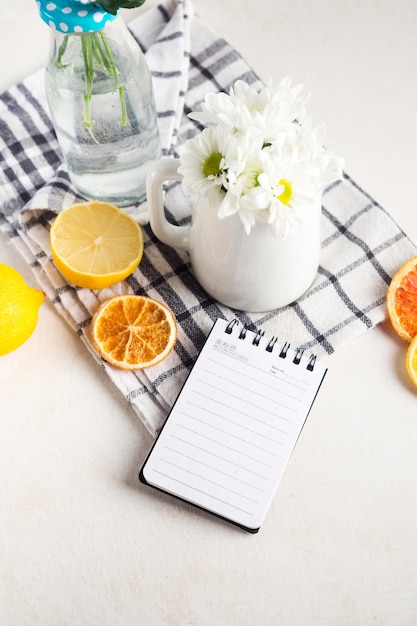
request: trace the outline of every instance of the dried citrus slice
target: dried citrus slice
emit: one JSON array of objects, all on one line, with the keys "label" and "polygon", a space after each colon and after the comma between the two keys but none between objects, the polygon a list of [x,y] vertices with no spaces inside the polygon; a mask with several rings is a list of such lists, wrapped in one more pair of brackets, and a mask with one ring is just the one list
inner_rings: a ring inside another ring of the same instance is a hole
[{"label": "dried citrus slice", "polygon": [[112,297],[101,304],[92,319],[90,334],[93,345],[102,358],[116,367],[127,370],[142,369],[155,365],[164,359],[171,351],[175,345],[177,334],[177,328],[175,319],[171,310],[162,303],[145,296],[124,294]]},{"label": "dried citrus slice", "polygon": [[411,341],[407,351],[406,361],[406,365],[408,373],[411,379],[416,386],[417,384],[417,334]]},{"label": "dried citrus slice", "polygon": [[394,276],[387,291],[387,306],[389,317],[393,327],[400,337],[409,342],[417,333],[417,257],[414,257],[405,263]]},{"label": "dried citrus slice", "polygon": [[129,276],[138,265],[143,255],[143,234],[141,228],[133,218],[112,204],[96,201],[91,201],[73,205],[63,210],[53,222],[50,233],[51,252],[56,265],[65,278],[72,284],[94,290],[111,286]]}]

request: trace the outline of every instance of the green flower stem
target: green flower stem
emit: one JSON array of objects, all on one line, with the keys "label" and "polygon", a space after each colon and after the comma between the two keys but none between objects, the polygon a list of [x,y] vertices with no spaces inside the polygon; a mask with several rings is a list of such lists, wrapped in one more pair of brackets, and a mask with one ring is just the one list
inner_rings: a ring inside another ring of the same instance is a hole
[{"label": "green flower stem", "polygon": [[56,61],[55,64],[57,68],[61,69],[65,67],[62,62],[62,59],[65,53],[67,47],[68,41],[68,36],[66,35],[63,40],[59,48]]},{"label": "green flower stem", "polygon": [[[101,30],[99,33],[101,39],[102,45],[103,43],[105,53],[103,57],[104,64],[109,76],[113,76],[116,81],[118,73],[110,47],[104,34]],[[99,46],[99,40],[97,36],[97,42]]]},{"label": "green flower stem", "polygon": [[[94,49],[100,56],[102,65],[103,65],[109,76],[113,77],[117,85],[118,71],[114,62],[113,55],[107,40],[103,32],[101,30],[98,34],[100,38],[95,34],[94,41]],[[120,125],[125,126],[127,123],[127,112],[124,86],[118,88],[122,114]],[[100,39],[102,44],[104,49],[101,48],[100,43]]]},{"label": "green flower stem", "polygon": [[103,53],[101,49],[100,43],[96,36],[92,35],[88,36],[91,37],[92,41],[92,48],[93,54],[97,62],[100,66],[105,67],[105,60],[103,57]]},{"label": "green flower stem", "polygon": [[[108,76],[114,79],[115,83],[115,87],[117,87],[118,72],[111,49],[104,33],[100,31],[96,33],[82,34],[81,39],[82,53],[84,62],[85,76],[85,91],[83,99],[83,118],[82,123],[92,136],[94,140],[93,129],[94,121],[91,117],[91,102],[93,90],[94,74],[94,62],[104,69]],[[120,124],[125,127],[127,123],[127,111],[125,93],[125,88],[121,85],[118,89],[121,106],[121,119]],[[67,48],[69,36],[66,34],[59,48],[55,64],[57,68],[62,69],[66,67],[63,63],[63,58]]]},{"label": "green flower stem", "polygon": [[120,86],[119,89],[119,94],[121,105],[122,115],[120,124],[122,125],[120,126],[126,126],[127,122],[127,112],[125,95],[125,91],[124,86]]},{"label": "green flower stem", "polygon": [[81,37],[82,52],[84,60],[85,74],[85,83],[84,106],[83,110],[84,114],[83,124],[90,133],[92,132],[93,122],[91,118],[91,99],[94,75],[93,56],[93,43],[91,35],[85,35]]}]

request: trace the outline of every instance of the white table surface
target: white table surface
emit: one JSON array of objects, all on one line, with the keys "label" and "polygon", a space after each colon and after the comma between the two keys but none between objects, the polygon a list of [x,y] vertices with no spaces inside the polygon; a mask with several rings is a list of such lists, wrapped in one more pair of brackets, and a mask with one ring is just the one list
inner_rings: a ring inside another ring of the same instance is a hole
[{"label": "white table surface", "polygon": [[[330,370],[280,485],[261,533],[253,537],[194,509],[153,493],[138,483],[138,470],[153,440],[49,302],[43,304],[36,333],[19,350],[0,358],[0,621],[3,626],[322,626],[417,625],[417,392],[405,374],[405,345],[385,323],[349,344],[325,361]],[[316,123],[324,121],[328,129],[327,145],[345,157],[349,174],[389,211],[410,238],[417,242],[416,166],[417,162],[417,6],[414,0],[261,0],[193,0],[198,14],[239,50],[263,79],[290,76],[311,93],[310,110]],[[48,51],[48,31],[38,16],[35,0],[2,1],[0,24],[1,91],[43,65]],[[0,236],[0,261],[13,265],[34,285],[32,273],[8,242]],[[157,3],[147,0],[144,10]]]}]

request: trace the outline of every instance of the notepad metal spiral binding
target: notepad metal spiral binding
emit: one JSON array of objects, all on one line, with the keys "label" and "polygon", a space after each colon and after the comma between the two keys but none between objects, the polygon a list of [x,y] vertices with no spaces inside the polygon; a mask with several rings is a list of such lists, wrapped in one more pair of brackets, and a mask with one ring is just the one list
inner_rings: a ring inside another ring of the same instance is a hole
[{"label": "notepad metal spiral binding", "polygon": [[252,330],[235,319],[230,321],[219,318],[214,324],[201,351],[160,432],[139,474],[142,483],[169,494],[208,512],[252,533],[256,533],[263,522],[273,497],[327,370],[312,355],[309,359],[301,350],[293,350],[287,341],[279,348],[277,337],[265,338],[263,330]]},{"label": "notepad metal spiral binding", "polygon": [[[254,333],[254,337],[252,340],[252,345],[259,346],[261,340],[265,334],[265,330],[258,330],[254,331],[250,331]],[[238,318],[233,318],[227,325],[224,332],[229,335],[231,335],[235,327],[240,325]],[[293,364],[300,365],[304,351],[302,348],[296,348],[293,360]],[[265,348],[266,351],[272,353],[278,341],[278,337],[272,336]],[[315,354],[311,354],[306,366],[306,370],[313,371],[317,358]],[[279,355],[280,358],[286,358],[290,347],[290,343],[286,341],[281,348]],[[243,340],[247,338],[247,333],[249,329],[249,325],[243,325],[238,335],[239,340]]]}]

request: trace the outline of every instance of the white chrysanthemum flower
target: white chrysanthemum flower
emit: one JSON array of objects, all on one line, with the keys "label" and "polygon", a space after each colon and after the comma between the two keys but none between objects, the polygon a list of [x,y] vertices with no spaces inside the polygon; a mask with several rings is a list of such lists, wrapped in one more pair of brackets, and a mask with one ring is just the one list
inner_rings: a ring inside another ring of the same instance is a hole
[{"label": "white chrysanthemum flower", "polygon": [[284,238],[294,231],[301,222],[307,223],[310,209],[317,199],[317,194],[314,184],[314,180],[308,163],[297,162],[289,155],[283,160],[264,152],[263,159],[263,171],[258,177],[258,186],[251,191],[251,201],[256,205],[263,208],[268,214],[268,221],[271,225],[275,235]]},{"label": "white chrysanthemum flower", "polygon": [[248,134],[233,138],[230,143],[230,149],[228,154],[224,161],[224,182],[223,186],[225,194],[219,206],[218,213],[219,219],[224,219],[238,212],[246,231],[250,233],[250,229],[255,223],[256,219],[255,214],[257,211],[257,206],[245,206],[242,202],[249,190],[256,186],[258,177],[262,170],[262,166],[259,159],[259,155],[262,149],[262,141],[254,134],[248,131]]},{"label": "white chrysanthemum flower", "polygon": [[264,136],[264,143],[270,143],[274,141],[278,134],[296,120],[301,123],[305,116],[305,103],[308,97],[300,97],[302,86],[297,86],[291,89],[291,80],[288,78],[282,81],[276,89],[270,85],[265,87],[258,93],[254,90],[250,88],[242,81],[237,81],[234,90],[233,99],[244,102],[251,116],[251,126]]},{"label": "white chrysanthemum flower", "polygon": [[258,156],[263,146],[262,141],[255,133],[249,131],[246,135],[235,136],[230,139],[228,143],[228,150],[223,163],[224,171],[224,189],[233,195],[237,196],[241,196],[246,193],[249,189],[257,184],[257,177],[261,170],[261,164]]},{"label": "white chrysanthemum flower", "polygon": [[188,117],[203,123],[222,124],[229,128],[229,132],[236,133],[245,133],[250,129],[254,129],[264,136],[264,142],[272,141],[276,133],[296,119],[301,120],[305,114],[304,108],[307,97],[300,98],[302,86],[291,87],[291,81],[287,78],[282,81],[276,89],[271,86],[265,87],[258,92],[242,80],[238,80],[228,93],[208,94],[202,106],[202,111],[190,113]]},{"label": "white chrysanthemum flower", "polygon": [[[275,235],[284,238],[296,229],[300,223],[308,223],[311,215],[311,207],[316,204],[318,198],[327,184],[342,176],[342,160],[334,157],[320,146],[315,146],[316,134],[312,133],[305,133],[301,126],[298,131],[300,142],[291,146],[284,141],[278,150],[273,154],[264,150],[259,156],[262,166],[262,170],[257,179],[258,185],[252,189],[247,200],[269,212],[268,221],[272,226]],[[310,136],[313,143],[307,142]]]},{"label": "white chrysanthemum flower", "polygon": [[224,181],[224,160],[230,148],[227,137],[220,127],[210,127],[205,129],[197,136],[186,141],[179,151],[180,163],[178,171],[183,177],[182,185],[185,192],[192,200],[197,201],[200,196],[208,198],[210,202],[219,203],[222,198],[220,194]]},{"label": "white chrysanthemum flower", "polygon": [[252,120],[250,112],[243,102],[237,101],[226,93],[221,92],[213,94],[207,94],[203,104],[201,112],[193,112],[189,114],[190,118],[203,123],[222,124],[234,130],[243,132],[252,125]]}]

